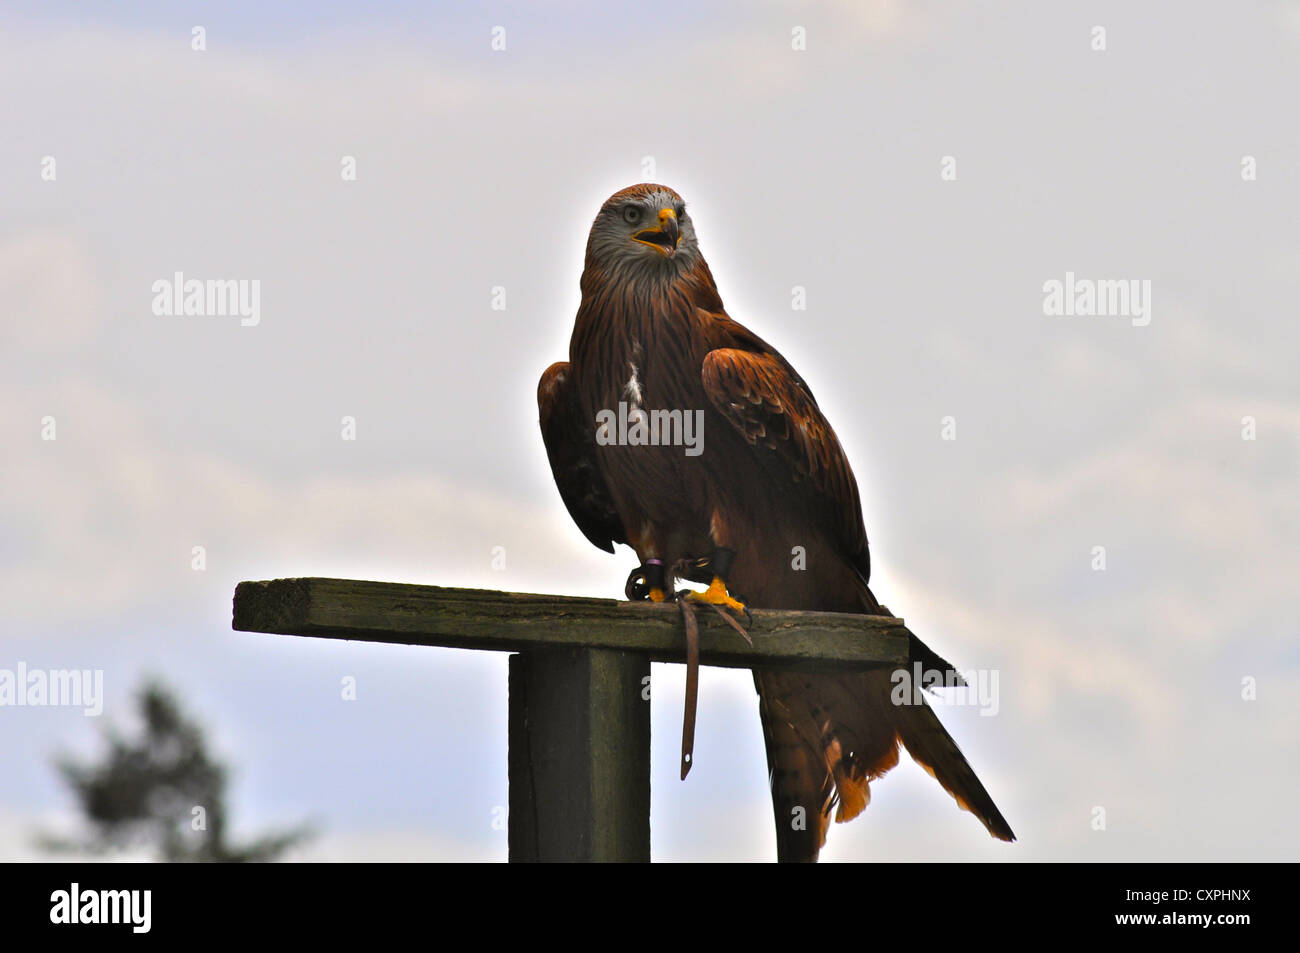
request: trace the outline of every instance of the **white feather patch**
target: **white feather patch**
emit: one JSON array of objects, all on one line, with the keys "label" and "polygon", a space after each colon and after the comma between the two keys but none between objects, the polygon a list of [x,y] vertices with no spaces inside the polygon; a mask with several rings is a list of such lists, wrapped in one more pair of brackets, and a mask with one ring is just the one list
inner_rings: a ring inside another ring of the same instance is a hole
[{"label": "white feather patch", "polygon": [[642,389],[638,374],[638,369],[635,363],[629,362],[630,373],[630,377],[624,389],[624,393],[629,402],[635,407],[639,409],[642,399]]}]

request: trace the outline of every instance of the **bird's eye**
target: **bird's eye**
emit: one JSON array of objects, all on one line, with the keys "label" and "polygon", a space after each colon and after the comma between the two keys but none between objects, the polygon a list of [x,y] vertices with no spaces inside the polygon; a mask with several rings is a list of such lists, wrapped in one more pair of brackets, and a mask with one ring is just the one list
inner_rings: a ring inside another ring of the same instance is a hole
[{"label": "bird's eye", "polygon": [[642,210],[636,206],[629,206],[623,210],[623,217],[626,222],[630,224],[636,224],[641,220],[642,214]]}]

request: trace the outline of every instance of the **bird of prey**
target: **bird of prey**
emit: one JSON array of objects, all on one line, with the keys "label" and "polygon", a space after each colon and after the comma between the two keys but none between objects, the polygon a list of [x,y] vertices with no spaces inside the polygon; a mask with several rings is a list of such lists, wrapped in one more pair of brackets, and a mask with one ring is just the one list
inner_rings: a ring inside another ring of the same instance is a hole
[{"label": "bird of prey", "polygon": [[[776,349],[727,315],[681,196],[666,185],[638,184],[619,191],[603,203],[590,229],[568,362],[555,363],[544,372],[537,389],[541,428],[555,482],[572,518],[591,543],[612,553],[617,542],[633,547],[641,562],[628,584],[656,602],[671,598],[676,578],[708,584],[693,600],[739,611],[745,603],[766,608],[885,614],[868,585],[871,567],[857,484],[842,447],[804,380]],[[884,669],[846,675],[755,671],[781,861],[816,861],[831,820],[846,821],[861,813],[869,799],[869,783],[898,764],[900,744],[998,839],[1015,840],[1012,831],[957,746],[923,698],[902,705],[891,702],[891,672]],[[948,664],[913,637],[911,655],[928,669],[952,670]],[[694,446],[682,440],[683,424],[699,424]],[[646,423],[658,421],[669,434],[657,433]]]}]

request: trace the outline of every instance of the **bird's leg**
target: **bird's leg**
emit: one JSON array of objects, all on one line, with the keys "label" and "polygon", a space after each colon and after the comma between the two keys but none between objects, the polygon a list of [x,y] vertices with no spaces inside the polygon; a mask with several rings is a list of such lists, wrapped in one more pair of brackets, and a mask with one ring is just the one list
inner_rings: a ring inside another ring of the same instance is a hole
[{"label": "bird's leg", "polygon": [[631,601],[643,601],[648,599],[654,602],[663,602],[670,598],[666,593],[666,575],[663,561],[653,558],[640,565],[630,573],[625,585],[625,595]]},{"label": "bird's leg", "polygon": [[724,610],[728,608],[745,613],[747,624],[752,625],[752,617],[744,604],[729,594],[725,581],[734,559],[734,551],[724,547],[717,547],[707,561],[713,578],[708,589],[703,593],[691,591],[687,597],[693,601],[702,602],[709,605],[752,646],[752,640],[745,628]]},{"label": "bird's leg", "polygon": [[675,577],[684,578],[692,582],[708,585],[712,578],[712,573],[709,559],[705,557],[688,557],[678,561],[675,567]]},{"label": "bird's leg", "polygon": [[660,603],[666,601],[665,589],[666,577],[664,564],[662,560],[655,558],[647,560],[644,566],[646,583],[649,587],[649,597],[652,602]]},{"label": "bird's leg", "polygon": [[712,580],[707,590],[703,592],[690,592],[688,599],[720,607],[725,607],[742,612],[746,611],[744,604],[732,597],[727,590],[726,580],[735,557],[735,551],[724,547],[718,547],[713,550],[710,560],[713,575]]}]

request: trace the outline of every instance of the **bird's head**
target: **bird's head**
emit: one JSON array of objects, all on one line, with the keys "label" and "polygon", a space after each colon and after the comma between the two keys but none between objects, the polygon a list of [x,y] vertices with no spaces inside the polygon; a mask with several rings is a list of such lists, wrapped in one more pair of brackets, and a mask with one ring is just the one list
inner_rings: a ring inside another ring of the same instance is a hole
[{"label": "bird's head", "polygon": [[695,262],[699,253],[693,226],[687,214],[683,200],[673,189],[658,184],[638,184],[617,192],[604,203],[591,226],[587,248],[588,263],[596,265],[607,271],[650,270],[671,274],[687,268]]}]

